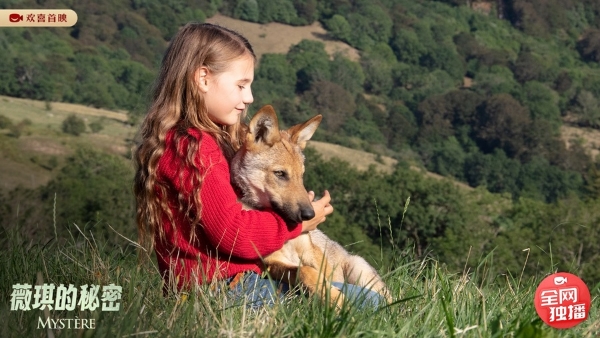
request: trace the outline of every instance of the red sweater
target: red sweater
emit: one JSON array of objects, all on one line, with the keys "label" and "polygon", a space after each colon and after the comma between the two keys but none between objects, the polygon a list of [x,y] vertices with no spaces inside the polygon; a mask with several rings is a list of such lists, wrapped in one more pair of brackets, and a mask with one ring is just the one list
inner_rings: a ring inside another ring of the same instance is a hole
[{"label": "red sweater", "polygon": [[[177,153],[173,130],[169,131],[166,138],[166,149],[159,161],[157,170],[158,180],[167,184],[169,205],[178,231],[174,232],[167,216],[163,215],[163,227],[165,234],[165,241],[161,241],[156,234],[155,249],[158,260],[159,269],[166,282],[175,277],[179,289],[220,279],[231,277],[240,272],[252,270],[260,274],[263,269],[260,258],[280,249],[286,241],[300,235],[302,227],[298,224],[289,225],[278,215],[272,211],[242,210],[242,204],[237,201],[237,196],[230,182],[229,165],[216,141],[210,134],[189,128],[188,133],[200,141],[200,147],[195,160],[201,163],[200,174],[203,179],[200,191],[201,207],[201,223],[196,226],[194,239],[190,242],[191,227],[177,207],[177,193],[181,192],[188,196],[193,192],[189,178],[191,173],[190,168],[183,167],[184,163]],[[184,155],[186,154],[188,141],[182,137],[179,142]]]}]

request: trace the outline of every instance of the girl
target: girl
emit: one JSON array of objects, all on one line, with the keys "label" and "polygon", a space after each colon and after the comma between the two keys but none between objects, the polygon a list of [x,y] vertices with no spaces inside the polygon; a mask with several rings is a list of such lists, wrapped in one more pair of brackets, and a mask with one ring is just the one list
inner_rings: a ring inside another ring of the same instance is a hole
[{"label": "girl", "polygon": [[297,236],[302,232],[314,229],[333,211],[328,193],[314,204],[315,217],[300,224],[286,224],[282,218],[270,211],[244,211],[230,183],[228,162],[240,146],[247,127],[243,124],[246,108],[253,100],[250,87],[254,74],[255,55],[248,41],[238,34],[222,27],[208,24],[188,24],[180,30],[172,40],[165,54],[154,89],[151,106],[141,128],[141,141],[135,155],[137,170],[135,180],[135,191],[137,202],[137,220],[141,241],[154,248],[157,256],[159,269],[164,279],[166,290],[189,288],[193,286],[230,278],[247,271],[262,274],[261,258],[281,248],[284,242]]},{"label": "girl", "polygon": [[159,270],[164,280],[165,292],[185,289],[219,280],[226,280],[233,291],[240,291],[238,285],[246,284],[246,295],[259,305],[264,302],[271,303],[277,293],[270,281],[259,277],[263,272],[260,258],[280,249],[286,241],[315,228],[333,211],[327,190],[321,199],[314,201],[314,193],[308,193],[315,212],[315,217],[300,224],[288,224],[278,215],[271,211],[243,210],[230,181],[229,162],[245,138],[246,127],[243,122],[247,106],[254,100],[250,88],[254,75],[255,55],[248,41],[237,33],[216,25],[191,23],[183,27],[173,38],[164,56],[153,92],[152,102],[141,128],[141,141],[135,152],[136,172],[134,188],[137,202],[137,221],[141,242],[156,251]]}]

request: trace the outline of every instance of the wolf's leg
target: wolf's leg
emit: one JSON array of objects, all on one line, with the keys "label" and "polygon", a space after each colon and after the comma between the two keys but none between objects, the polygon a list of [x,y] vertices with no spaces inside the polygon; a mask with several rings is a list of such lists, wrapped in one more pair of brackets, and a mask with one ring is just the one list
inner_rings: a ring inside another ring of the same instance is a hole
[{"label": "wolf's leg", "polygon": [[302,266],[298,267],[288,266],[284,264],[278,264],[272,262],[269,266],[268,270],[271,277],[276,280],[292,285],[296,285],[299,283],[308,290],[308,292],[311,296],[317,294],[323,302],[325,301],[327,296],[327,291],[329,289],[330,303],[340,309],[344,300],[344,296],[338,288],[332,287],[325,277],[324,272],[310,266]]},{"label": "wolf's leg", "polygon": [[361,256],[351,255],[347,259],[344,265],[344,272],[347,283],[361,286],[372,290],[385,297],[389,304],[392,301],[391,294],[386,285],[373,267],[365,261]]},{"label": "wolf's leg", "polygon": [[321,300],[324,301],[327,299],[327,294],[329,291],[329,296],[330,304],[336,307],[337,311],[342,308],[344,301],[344,296],[339,289],[332,286],[325,278],[322,272],[319,271],[313,267],[307,266],[301,266],[299,270],[299,275],[298,277],[303,286],[306,287],[311,295],[318,294]]}]

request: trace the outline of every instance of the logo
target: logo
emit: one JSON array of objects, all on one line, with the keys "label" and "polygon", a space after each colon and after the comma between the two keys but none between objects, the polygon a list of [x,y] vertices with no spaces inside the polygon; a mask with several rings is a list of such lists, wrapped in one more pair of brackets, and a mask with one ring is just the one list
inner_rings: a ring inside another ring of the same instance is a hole
[{"label": "logo", "polygon": [[[41,285],[21,284],[13,284],[13,292],[11,293],[10,306],[11,311],[30,311],[34,310],[59,311],[94,311],[98,308],[102,311],[119,311],[121,305],[122,287],[112,283],[104,286],[83,284],[78,288],[72,284],[61,284],[45,283]],[[96,318],[59,318],[47,315],[38,317],[38,329],[95,329],[96,323]]]},{"label": "logo", "polygon": [[67,9],[0,9],[0,27],[73,27],[77,22],[77,14],[73,10]]},{"label": "logo", "polygon": [[589,289],[579,277],[569,273],[556,273],[545,278],[540,284],[536,290],[534,298],[534,302],[536,310],[541,319],[548,325],[554,328],[563,329],[574,327],[587,319],[591,303],[591,299]]},{"label": "logo", "polygon": [[23,15],[17,13],[13,13],[9,15],[9,21],[12,22],[19,22],[23,20]]}]

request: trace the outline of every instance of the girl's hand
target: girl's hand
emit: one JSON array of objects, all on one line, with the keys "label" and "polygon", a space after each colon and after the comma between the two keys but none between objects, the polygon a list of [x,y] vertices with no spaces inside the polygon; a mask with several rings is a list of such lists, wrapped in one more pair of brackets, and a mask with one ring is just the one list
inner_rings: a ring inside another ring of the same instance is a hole
[{"label": "girl's hand", "polygon": [[315,216],[310,220],[302,222],[302,232],[307,232],[316,229],[318,225],[326,220],[326,216],[333,212],[333,208],[331,204],[330,205],[331,198],[328,191],[325,190],[322,198],[317,201],[314,201],[315,194],[311,190],[308,194],[314,210]]}]

